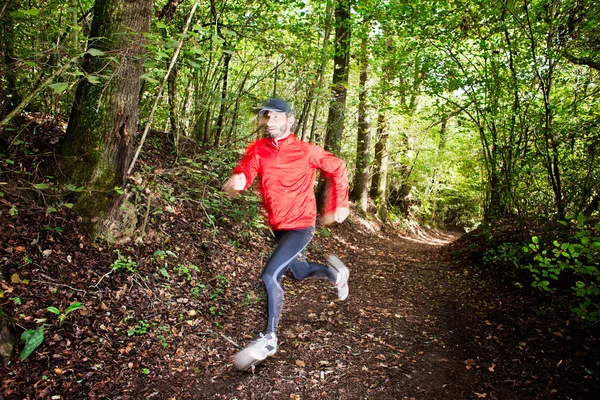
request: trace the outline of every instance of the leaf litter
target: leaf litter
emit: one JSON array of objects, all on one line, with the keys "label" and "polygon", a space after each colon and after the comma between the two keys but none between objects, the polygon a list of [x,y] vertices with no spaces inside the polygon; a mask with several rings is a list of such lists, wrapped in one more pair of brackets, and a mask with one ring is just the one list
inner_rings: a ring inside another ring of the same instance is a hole
[{"label": "leaf litter", "polygon": [[[232,368],[231,356],[263,327],[265,298],[260,280],[261,269],[272,248],[272,235],[252,216],[257,214],[257,201],[250,195],[229,203],[217,192],[224,175],[230,171],[203,169],[204,176],[171,162],[166,140],[142,156],[139,170],[152,170],[153,175],[136,175],[143,193],[153,192],[152,196],[141,196],[139,207],[150,211],[143,237],[115,246],[103,246],[89,241],[77,222],[77,215],[67,206],[52,212],[16,190],[3,189],[0,218],[1,265],[0,307],[15,323],[17,333],[43,327],[46,340],[22,362],[17,358],[25,343],[19,343],[9,364],[0,367],[0,396],[6,399],[40,398],[105,399],[310,399],[321,398],[344,399],[501,399],[594,398],[598,393],[598,344],[593,332],[580,330],[564,315],[552,312],[546,299],[522,289],[512,281],[454,255],[464,244],[455,233],[426,231],[413,235],[361,219],[355,214],[342,225],[318,232],[309,249],[309,258],[319,260],[332,251],[351,268],[350,296],[346,302],[337,302],[334,290],[325,281],[283,279],[286,301],[280,327],[279,352],[251,372],[241,373]],[[135,273],[112,272],[96,285],[116,261],[115,249],[138,264]],[[36,148],[56,151],[57,131],[38,132]],[[36,171],[45,158],[12,154],[25,170]],[[61,326],[48,307],[64,310],[76,301],[86,305],[65,317]],[[7,170],[1,179],[15,183],[20,177]],[[196,153],[185,155],[192,161],[201,156]]]}]

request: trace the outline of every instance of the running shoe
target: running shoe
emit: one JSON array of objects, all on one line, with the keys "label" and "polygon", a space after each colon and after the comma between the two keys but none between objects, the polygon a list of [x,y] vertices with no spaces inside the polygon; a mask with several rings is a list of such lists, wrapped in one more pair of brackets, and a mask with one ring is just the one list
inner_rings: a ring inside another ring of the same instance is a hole
[{"label": "running shoe", "polygon": [[233,359],[234,365],[239,371],[244,371],[258,364],[264,360],[269,356],[273,355],[277,350],[277,342],[278,340],[274,332],[266,334],[260,333],[258,338],[256,339],[235,355]]},{"label": "running shoe", "polygon": [[333,255],[328,255],[327,260],[328,264],[337,272],[338,276],[336,283],[334,285],[338,290],[338,296],[339,300],[345,300],[349,293],[348,281],[350,272],[343,262]]}]

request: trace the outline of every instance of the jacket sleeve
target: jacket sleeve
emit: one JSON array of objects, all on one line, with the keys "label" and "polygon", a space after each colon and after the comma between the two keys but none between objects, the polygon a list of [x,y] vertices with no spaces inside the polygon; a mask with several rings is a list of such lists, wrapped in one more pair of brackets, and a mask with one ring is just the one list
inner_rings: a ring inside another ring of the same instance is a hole
[{"label": "jacket sleeve", "polygon": [[246,178],[246,185],[244,190],[248,188],[253,182],[259,172],[259,165],[257,157],[257,151],[258,141],[254,141],[247,147],[245,152],[235,168],[233,170],[233,174],[243,173]]},{"label": "jacket sleeve", "polygon": [[334,212],[337,208],[345,208],[349,207],[348,192],[349,190],[347,170],[345,162],[331,153],[315,145],[310,145],[309,155],[309,159],[312,167],[320,169],[324,178],[326,178],[324,203],[322,213]]}]

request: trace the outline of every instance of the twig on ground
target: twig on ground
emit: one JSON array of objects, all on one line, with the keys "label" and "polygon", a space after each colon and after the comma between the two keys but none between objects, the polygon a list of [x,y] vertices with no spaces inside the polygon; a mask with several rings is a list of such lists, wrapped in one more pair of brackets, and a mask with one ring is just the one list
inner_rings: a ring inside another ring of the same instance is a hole
[{"label": "twig on ground", "polygon": [[34,279],[32,281],[50,285],[57,286],[65,287],[78,292],[83,292],[84,294],[84,296],[87,292],[86,290],[80,289],[75,288],[65,284],[54,282],[40,280]]},{"label": "twig on ground", "polygon": [[239,345],[234,341],[225,335],[221,333],[220,335],[232,344],[238,348],[241,348],[241,346]]}]

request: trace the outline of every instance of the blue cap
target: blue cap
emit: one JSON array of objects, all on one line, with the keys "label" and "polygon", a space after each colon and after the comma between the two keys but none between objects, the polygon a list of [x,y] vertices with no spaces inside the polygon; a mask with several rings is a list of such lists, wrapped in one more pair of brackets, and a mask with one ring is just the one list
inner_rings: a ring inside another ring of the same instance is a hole
[{"label": "blue cap", "polygon": [[265,101],[257,113],[261,115],[268,111],[279,112],[283,112],[287,114],[292,114],[293,110],[289,103],[279,98],[271,98]]}]

